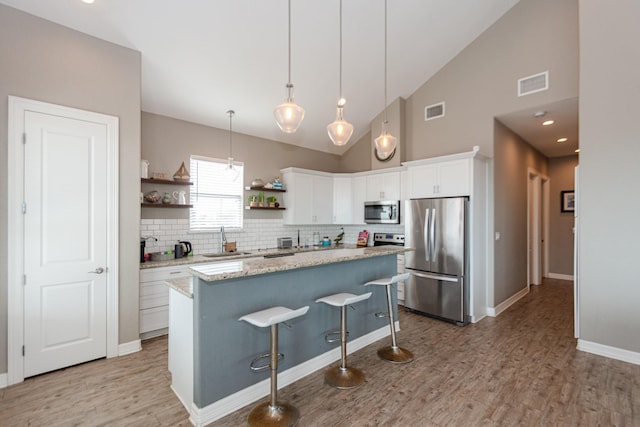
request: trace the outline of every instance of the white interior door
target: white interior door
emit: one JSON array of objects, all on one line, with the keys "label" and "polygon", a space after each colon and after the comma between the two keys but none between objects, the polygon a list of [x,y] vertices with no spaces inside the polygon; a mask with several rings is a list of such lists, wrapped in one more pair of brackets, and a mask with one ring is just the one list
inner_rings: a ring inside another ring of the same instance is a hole
[{"label": "white interior door", "polygon": [[107,128],[105,124],[28,110],[25,114],[24,183],[25,215],[24,220],[24,376],[26,377],[106,356],[107,344]]}]

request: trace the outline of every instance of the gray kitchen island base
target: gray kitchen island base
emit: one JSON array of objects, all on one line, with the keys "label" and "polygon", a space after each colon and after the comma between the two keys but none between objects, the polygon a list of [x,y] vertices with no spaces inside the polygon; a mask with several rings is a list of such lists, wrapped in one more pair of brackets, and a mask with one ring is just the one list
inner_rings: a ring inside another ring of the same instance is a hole
[{"label": "gray kitchen island base", "polygon": [[[337,328],[338,312],[315,303],[315,299],[338,292],[365,293],[364,282],[395,274],[397,266],[396,253],[377,256],[221,280],[206,281],[199,277],[193,277],[193,299],[171,288],[170,297],[169,366],[172,376],[172,388],[190,414],[190,420],[194,426],[206,425],[268,395],[270,391],[268,373],[255,373],[250,370],[249,365],[252,359],[269,348],[269,328],[259,328],[237,321],[243,314],[278,305],[290,307],[310,306],[307,316],[291,320],[292,329],[281,328],[279,351],[285,355],[278,377],[279,388],[284,387],[339,360],[341,356],[340,345],[325,343],[324,333]],[[379,319],[374,315],[387,305],[385,292],[374,292],[371,298],[358,304],[350,315],[349,329],[349,354],[389,336],[390,331],[387,319]],[[394,291],[394,308],[397,303]],[[281,399],[289,400],[284,393]],[[193,337],[191,346],[188,337]]]}]

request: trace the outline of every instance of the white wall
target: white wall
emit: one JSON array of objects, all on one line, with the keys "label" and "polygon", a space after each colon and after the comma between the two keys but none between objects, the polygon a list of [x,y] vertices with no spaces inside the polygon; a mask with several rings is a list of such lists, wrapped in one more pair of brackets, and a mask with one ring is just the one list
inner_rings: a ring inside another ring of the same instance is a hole
[{"label": "white wall", "polygon": [[[640,179],[640,64],[640,0],[617,0],[613,2],[598,0],[580,0],[579,16],[580,24],[580,198],[579,226],[581,231],[579,249],[580,310],[581,340],[640,353],[640,273],[637,268],[640,255],[640,194],[638,190]],[[639,353],[636,360],[640,363]]]}]

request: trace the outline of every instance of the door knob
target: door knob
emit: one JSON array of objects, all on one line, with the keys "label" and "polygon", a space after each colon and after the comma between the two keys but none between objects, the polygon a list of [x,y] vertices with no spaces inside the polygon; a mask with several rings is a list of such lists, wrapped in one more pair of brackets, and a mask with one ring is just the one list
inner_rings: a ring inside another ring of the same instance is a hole
[{"label": "door knob", "polygon": [[104,268],[100,267],[99,267],[94,270],[95,271],[91,271],[88,273],[102,274],[105,270]]}]

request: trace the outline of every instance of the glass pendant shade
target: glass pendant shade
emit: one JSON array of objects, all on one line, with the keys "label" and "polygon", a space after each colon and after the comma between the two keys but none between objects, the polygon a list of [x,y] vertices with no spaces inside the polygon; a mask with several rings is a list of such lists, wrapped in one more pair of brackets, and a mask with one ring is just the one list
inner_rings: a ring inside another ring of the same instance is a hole
[{"label": "glass pendant shade", "polygon": [[234,165],[234,159],[232,156],[233,129],[232,124],[232,119],[235,111],[231,110],[227,110],[227,114],[229,118],[229,153],[228,162],[224,172],[229,179],[234,182],[238,177],[239,173],[238,169]]},{"label": "glass pendant shade", "polygon": [[274,117],[279,128],[286,133],[295,133],[302,122],[305,114],[305,110],[293,101],[292,91],[293,85],[286,85],[289,91],[288,96],[286,101],[274,108]]},{"label": "glass pendant shade", "polygon": [[397,144],[397,138],[387,132],[387,122],[383,122],[381,134],[375,140],[375,147],[379,157],[384,158],[389,157],[393,152],[396,148]]},{"label": "glass pendant shade", "polygon": [[352,135],[353,131],[353,125],[344,120],[343,115],[343,107],[339,106],[337,109],[336,120],[328,125],[327,126],[328,134],[334,145],[339,146],[346,145]]},{"label": "glass pendant shade", "polygon": [[231,181],[235,182],[239,175],[239,171],[238,170],[234,165],[234,161],[233,157],[229,157],[227,166],[225,170],[225,174]]}]

